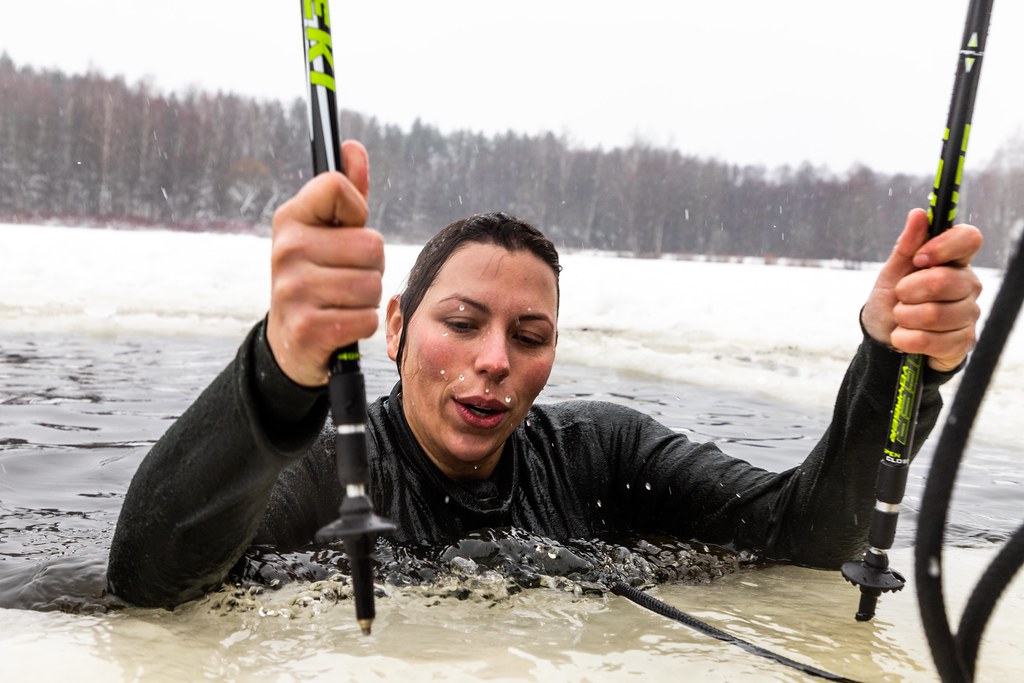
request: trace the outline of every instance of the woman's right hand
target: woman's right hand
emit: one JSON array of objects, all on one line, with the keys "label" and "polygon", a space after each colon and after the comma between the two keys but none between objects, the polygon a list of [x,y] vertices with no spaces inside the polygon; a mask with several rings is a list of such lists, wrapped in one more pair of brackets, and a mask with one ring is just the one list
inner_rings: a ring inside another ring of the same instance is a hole
[{"label": "woman's right hand", "polygon": [[345,175],[336,172],[319,174],[274,213],[271,264],[271,300],[267,326],[267,337],[272,352],[279,366],[290,379],[303,386],[321,386],[327,382],[329,356],[335,350],[372,335],[377,329],[384,263],[384,241],[377,231],[364,228],[368,213],[367,201],[369,184],[368,157],[365,148],[356,141],[346,141],[341,148]]}]

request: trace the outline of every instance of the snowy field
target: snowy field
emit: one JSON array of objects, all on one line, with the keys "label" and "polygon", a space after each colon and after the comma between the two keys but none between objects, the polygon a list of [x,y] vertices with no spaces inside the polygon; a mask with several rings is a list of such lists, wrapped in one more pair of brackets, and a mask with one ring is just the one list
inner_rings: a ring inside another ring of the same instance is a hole
[{"label": "snowy field", "polygon": [[[756,392],[826,412],[860,335],[857,314],[875,278],[879,264],[865,264],[860,270],[820,267],[619,258],[606,255],[565,252],[563,262],[558,361],[606,370],[642,373],[688,384]],[[265,312],[269,298],[269,238],[239,235],[161,231],[134,231],[0,224],[0,332],[48,334],[70,332],[100,335],[145,334],[241,336]],[[975,438],[1011,447],[1024,441],[1024,423],[1019,418],[1024,401],[1024,336],[1018,328],[1012,336],[975,431]],[[418,248],[395,245],[388,247],[385,296],[399,291]],[[981,269],[985,312],[1000,284],[998,271]]]}]

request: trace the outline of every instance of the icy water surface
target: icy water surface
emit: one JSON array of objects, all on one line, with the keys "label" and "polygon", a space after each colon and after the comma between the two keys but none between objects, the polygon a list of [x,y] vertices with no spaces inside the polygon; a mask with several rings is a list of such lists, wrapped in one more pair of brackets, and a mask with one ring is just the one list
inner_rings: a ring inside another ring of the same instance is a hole
[{"label": "icy water surface", "polygon": [[[270,577],[305,579],[276,590],[254,585],[223,590],[172,611],[126,608],[103,592],[106,554],[125,489],[148,448],[234,354],[237,341],[221,337],[25,335],[0,334],[0,608],[0,671],[66,673],[79,680],[180,680],[208,677],[245,680],[271,673],[283,679],[344,679],[343,672],[373,673],[383,677],[594,680],[686,672],[696,679],[719,680],[725,670],[731,680],[803,680],[801,675],[700,636],[610,595],[598,579],[619,576],[657,585],[654,593],[685,610],[795,658],[865,680],[934,680],[923,636],[904,637],[916,617],[912,594],[883,599],[878,618],[869,625],[853,625],[856,592],[835,574],[790,567],[757,567],[738,558],[671,539],[619,539],[570,546],[501,529],[476,535],[444,553],[421,557],[383,553],[382,564],[389,568],[373,637],[361,639],[353,622],[347,580],[332,575],[345,565],[340,553],[259,557]],[[715,440],[728,452],[770,469],[791,468],[811,447],[829,419],[769,400],[568,366],[557,367],[541,400],[597,398],[631,404],[698,440]],[[949,538],[963,576],[975,576],[986,556],[1020,523],[1021,469],[1014,453],[976,446],[963,466]],[[1024,666],[1024,654],[1009,636],[1023,627],[1015,615],[996,629],[996,643],[980,655],[997,681]],[[909,547],[930,451],[927,446],[912,472],[896,547]],[[370,348],[363,366],[370,397],[388,391],[396,376],[382,349]],[[579,561],[600,565],[604,573],[573,581],[563,577]],[[1000,614],[1024,604],[1018,580]],[[893,564],[912,574],[910,552],[897,552]],[[54,659],[39,660],[49,648],[63,653]],[[8,650],[26,653],[26,658],[10,659]]]}]

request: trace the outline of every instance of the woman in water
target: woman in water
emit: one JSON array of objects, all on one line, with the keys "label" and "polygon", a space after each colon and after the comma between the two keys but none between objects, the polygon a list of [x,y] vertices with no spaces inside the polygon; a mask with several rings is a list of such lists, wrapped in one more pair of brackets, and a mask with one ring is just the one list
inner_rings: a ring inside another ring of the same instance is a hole
[{"label": "woman in water", "polygon": [[[516,527],[555,539],[590,538],[609,533],[659,531],[813,566],[834,567],[860,554],[874,500],[875,475],[900,357],[896,350],[927,355],[917,443],[922,442],[935,423],[941,404],[938,387],[960,367],[974,342],[980,284],[968,265],[982,244],[978,230],[962,224],[927,242],[926,215],[914,210],[861,311],[864,338],[839,389],[831,425],[801,465],[783,473],[770,473],[723,454],[714,444],[698,444],[634,409],[590,400],[535,406],[555,361],[560,267],[554,246],[533,227],[504,213],[479,215],[450,225],[428,242],[415,263],[404,292],[388,301],[385,317],[387,353],[398,365],[400,382],[368,408],[369,493],[378,512],[396,522],[398,542],[452,543],[483,527]],[[220,583],[252,543],[296,548],[311,543],[317,530],[337,517],[340,499],[326,392],[327,360],[332,351],[376,332],[385,252],[381,235],[363,227],[367,219],[368,161],[363,146],[348,141],[342,149],[347,175],[325,173],[310,182],[274,215],[271,304],[267,317],[247,336],[236,357],[156,444],[140,466],[127,494],[111,547],[108,576],[111,591],[136,605],[171,606],[196,597]]]}]

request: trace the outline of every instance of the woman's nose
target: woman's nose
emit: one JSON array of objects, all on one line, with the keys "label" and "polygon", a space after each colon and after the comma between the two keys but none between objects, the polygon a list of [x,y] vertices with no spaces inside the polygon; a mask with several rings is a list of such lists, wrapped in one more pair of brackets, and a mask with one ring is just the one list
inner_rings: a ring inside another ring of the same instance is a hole
[{"label": "woman's nose", "polygon": [[500,381],[508,375],[510,370],[510,364],[508,350],[508,343],[504,336],[499,334],[490,334],[482,338],[476,361],[477,371],[490,375],[495,381]]}]

